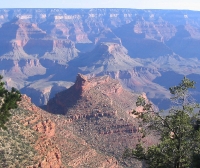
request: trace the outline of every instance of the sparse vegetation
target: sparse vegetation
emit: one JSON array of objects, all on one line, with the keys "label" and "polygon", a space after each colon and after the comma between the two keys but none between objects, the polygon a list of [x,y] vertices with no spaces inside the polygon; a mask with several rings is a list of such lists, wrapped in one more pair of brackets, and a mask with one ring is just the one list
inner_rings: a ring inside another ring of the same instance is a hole
[{"label": "sparse vegetation", "polygon": [[199,118],[199,113],[195,113],[195,108],[199,109],[199,104],[193,102],[189,95],[188,90],[194,88],[195,82],[188,79],[185,76],[181,83],[177,86],[172,87],[169,89],[172,96],[171,100],[173,103],[173,107],[170,108],[168,115],[162,115],[161,111],[157,112],[155,111],[151,103],[147,102],[144,98],[140,96],[135,104],[144,108],[142,114],[134,110],[133,113],[138,116],[141,122],[141,132],[144,138],[152,129],[156,132],[160,138],[160,143],[154,145],[149,147],[145,147],[142,143],[137,144],[135,149],[127,149],[124,154],[124,158],[136,158],[143,161],[147,163],[150,168],[195,168],[200,167],[199,161],[200,157],[200,141]]},{"label": "sparse vegetation", "polygon": [[0,130],[0,167],[12,168],[19,167],[24,167],[32,165],[35,165],[38,161],[39,160],[37,156],[40,156],[34,148],[33,144],[35,144],[37,140],[37,133],[32,129],[26,126],[25,126],[21,123],[23,118],[27,116],[31,115],[31,113],[22,109],[18,108],[16,109],[11,110],[12,114],[12,115],[9,120],[5,125],[7,128],[5,131],[4,129]]}]

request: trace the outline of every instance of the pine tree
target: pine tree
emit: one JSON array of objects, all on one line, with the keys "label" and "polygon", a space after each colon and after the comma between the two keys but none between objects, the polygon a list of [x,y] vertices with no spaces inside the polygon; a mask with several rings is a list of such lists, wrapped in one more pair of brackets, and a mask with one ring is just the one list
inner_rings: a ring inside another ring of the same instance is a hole
[{"label": "pine tree", "polygon": [[5,125],[11,115],[10,110],[16,108],[17,108],[17,101],[20,101],[21,99],[21,95],[19,91],[14,88],[11,89],[11,91],[9,91],[4,87],[5,83],[3,82],[2,81],[3,78],[0,74],[0,128],[6,129],[6,127]]},{"label": "pine tree", "polygon": [[142,123],[142,132],[144,135],[153,130],[157,132],[160,138],[160,142],[156,145],[146,147],[141,143],[137,144],[135,149],[127,149],[124,154],[124,158],[131,157],[136,158],[142,160],[146,162],[150,168],[195,168],[200,167],[200,131],[199,127],[200,121],[199,116],[197,112],[195,114],[195,109],[199,109],[199,104],[193,102],[189,95],[188,90],[194,88],[195,82],[188,79],[189,78],[184,77],[180,84],[169,89],[172,96],[171,100],[173,103],[173,107],[170,108],[168,115],[162,115],[161,111],[156,112],[152,106],[152,104],[146,101],[143,97],[139,97],[136,103],[137,106],[142,106],[144,112],[140,113],[134,110],[133,113],[138,116],[138,117]]}]

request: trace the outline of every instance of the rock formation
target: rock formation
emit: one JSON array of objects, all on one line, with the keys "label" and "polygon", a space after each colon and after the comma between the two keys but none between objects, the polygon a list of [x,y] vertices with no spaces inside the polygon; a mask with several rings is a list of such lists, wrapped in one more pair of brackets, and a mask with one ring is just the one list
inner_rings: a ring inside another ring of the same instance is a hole
[{"label": "rock formation", "polygon": [[[168,90],[159,83],[155,83],[160,76],[167,71],[172,71],[179,75],[200,74],[199,63],[200,49],[199,51],[200,31],[200,22],[198,17],[199,11],[149,10],[119,9],[14,9],[0,9],[0,74],[9,80],[7,87],[10,88],[13,84],[24,93],[28,94],[37,105],[45,105],[48,100],[50,95],[54,94],[50,89],[49,93],[43,94],[42,90],[48,90],[48,86],[49,82],[59,83],[64,81],[73,82],[75,74],[80,73],[91,76],[109,75],[114,78],[119,79],[123,85],[136,92],[146,92],[148,97],[155,102],[169,98]],[[49,80],[44,83],[44,87],[38,92],[38,87],[33,83],[40,83],[44,78]],[[35,96],[31,94],[33,90],[36,92]]]},{"label": "rock formation", "polygon": [[75,167],[73,168],[84,167],[92,168],[94,167],[117,168],[121,167],[118,162],[114,157],[101,153],[94,149],[94,147],[89,144],[84,140],[77,136],[70,130],[69,126],[70,122],[63,117],[56,115],[52,115],[42,110],[33,104],[31,103],[31,99],[24,94],[21,101],[18,108],[12,111],[12,116],[10,120],[7,124],[8,130],[3,131],[2,129],[0,132],[0,149],[1,147],[0,156],[0,167],[13,167],[42,168],[48,168],[52,167],[56,168]]},{"label": "rock formation", "polygon": [[[61,114],[65,115],[66,119],[70,124],[70,129],[76,134],[81,137],[96,149],[102,152],[111,154],[117,158],[119,162],[123,165],[124,163],[121,157],[125,148],[128,147],[134,147],[138,141],[142,137],[138,130],[139,128],[137,120],[132,114],[132,110],[136,108],[135,104],[138,94],[125,90],[117,80],[115,80],[108,76],[90,78],[82,75],[78,74],[76,79],[75,84],[65,91],[59,93],[52,99],[48,102],[47,106],[47,110],[52,113],[57,114]],[[150,136],[143,141],[147,144],[152,144],[157,142],[156,137]]]}]

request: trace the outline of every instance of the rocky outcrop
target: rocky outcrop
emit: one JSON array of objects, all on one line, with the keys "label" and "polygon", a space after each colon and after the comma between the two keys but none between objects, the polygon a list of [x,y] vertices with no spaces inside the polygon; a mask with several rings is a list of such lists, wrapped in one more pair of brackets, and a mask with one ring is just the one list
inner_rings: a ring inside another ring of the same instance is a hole
[{"label": "rocky outcrop", "polygon": [[[1,9],[0,22],[3,28],[0,32],[5,35],[7,39],[13,39],[17,38],[19,46],[25,46],[30,38],[34,41],[36,39],[44,40],[45,43],[39,43],[44,46],[39,49],[43,50],[43,55],[45,51],[49,52],[48,47],[52,48],[52,40],[51,45],[47,45],[49,37],[55,39],[68,39],[76,43],[92,43],[96,44],[102,42],[114,42],[120,44],[122,43],[129,50],[129,54],[133,57],[136,55],[140,57],[151,57],[153,54],[150,49],[154,48],[154,56],[166,54],[171,54],[173,51],[175,46],[172,42],[166,43],[175,36],[180,31],[179,27],[184,26],[192,39],[198,40],[200,38],[198,28],[199,27],[198,12],[192,11],[172,11],[152,10],[144,11],[146,10],[122,9],[92,9],[78,10],[56,9],[58,10],[50,9],[13,9],[5,10]],[[11,26],[13,31],[8,34],[6,29],[11,30]],[[31,52],[28,44],[26,51]],[[146,52],[144,51],[142,46],[147,47]],[[11,21],[12,25],[7,22]]]},{"label": "rocky outcrop", "polygon": [[[136,108],[135,104],[138,94],[132,93],[122,88],[119,82],[115,80],[108,76],[98,77],[94,77],[92,78],[79,74],[78,75],[74,85],[68,89],[64,91],[59,93],[52,99],[48,102],[47,106],[47,110],[52,113],[60,114],[64,114],[71,128],[74,132],[85,140],[96,149],[108,153],[112,153],[123,165],[123,162],[120,158],[123,153],[124,148],[136,145],[138,141],[141,137],[139,130],[139,126],[136,118],[131,114],[132,110]],[[143,141],[147,144],[152,144],[157,142],[156,138],[151,136]]]},{"label": "rocky outcrop", "polygon": [[[117,160],[113,156],[109,156],[94,149],[95,148],[86,142],[86,141],[74,134],[74,132],[70,130],[70,122],[63,117],[49,114],[31,103],[31,99],[25,95],[22,95],[22,100],[18,104],[18,108],[12,111],[12,116],[7,124],[9,126],[7,130],[0,130],[0,145],[1,149],[0,166],[3,167],[14,167],[41,168],[49,168],[53,167],[57,168],[74,167],[72,168],[85,167],[91,168],[95,167],[116,168],[121,168]],[[9,151],[8,155],[6,151]]]},{"label": "rocky outcrop", "polygon": [[[114,99],[120,98],[120,94],[122,94],[125,92],[120,84],[120,83],[112,79],[108,76],[93,78],[89,78],[88,80],[88,77],[81,74],[78,74],[74,85],[67,90],[58,94],[56,94],[56,97],[49,102],[47,106],[48,111],[54,112],[55,113],[57,111],[53,111],[51,108],[51,106],[56,106],[56,104],[60,106],[64,109],[66,109],[66,113],[65,111],[66,114],[68,109],[67,110],[68,105],[70,107],[76,104],[76,102],[86,94],[91,91],[93,92],[93,90],[96,91],[96,90],[106,96],[109,96],[113,98]],[[86,101],[90,101],[89,96],[86,96]],[[104,115],[102,112],[101,116],[106,115],[106,112]],[[129,96],[132,97],[130,96],[134,97],[135,96],[130,94]],[[75,116],[77,115],[73,114],[74,117],[72,118],[76,118]],[[111,103],[112,105],[112,101],[111,99]],[[59,114],[59,110],[58,108],[58,112]],[[84,115],[85,117],[88,115]],[[61,111],[63,110],[61,109],[60,109]],[[65,96],[68,95],[67,97]]]},{"label": "rocky outcrop", "polygon": [[47,168],[51,167],[60,168],[62,164],[61,157],[61,153],[59,147],[55,144],[55,140],[53,140],[54,136],[55,136],[56,126],[54,122],[48,118],[48,114],[46,114],[39,108],[32,104],[31,103],[31,99],[25,95],[22,95],[22,100],[19,104],[19,106],[25,110],[28,110],[32,112],[32,115],[23,119],[21,122],[24,126],[31,126],[31,128],[37,132],[38,132],[38,137],[35,144],[34,145],[35,151],[36,149],[38,153],[43,159],[38,160],[38,163],[32,166],[29,167],[31,168],[37,168],[41,167],[43,168]]},{"label": "rocky outcrop", "polygon": [[[76,74],[80,73],[92,76],[108,75],[121,81],[123,85],[136,92],[146,92],[149,98],[156,99],[168,98],[169,95],[165,96],[167,89],[152,82],[155,78],[159,77],[162,71],[175,71],[180,74],[185,74],[200,73],[198,58],[200,54],[199,45],[200,37],[199,26],[198,11],[150,10],[118,9],[75,9],[73,10],[65,9],[2,9],[0,11],[0,73],[7,78],[12,79],[14,86],[32,96],[32,100],[38,105],[45,105],[49,96],[42,93],[35,96],[30,94],[29,86],[36,82],[44,78],[57,82],[65,81],[69,81],[73,82]],[[174,63],[162,61],[175,56],[184,57],[181,62],[171,58]],[[32,88],[37,92],[38,88]],[[192,57],[197,59],[193,61]]]},{"label": "rocky outcrop", "polygon": [[[68,68],[69,71],[66,74],[66,76],[77,75],[74,73],[82,71],[82,73],[92,77],[93,76],[99,76],[108,75],[111,77],[120,81],[122,85],[133,90],[138,93],[145,92],[149,98],[155,98],[155,95],[157,96],[156,98],[163,98],[161,97],[169,98],[169,96],[166,89],[152,82],[153,80],[161,75],[157,67],[152,66],[147,64],[144,67],[142,61],[138,59],[134,59],[127,55],[127,51],[124,47],[119,44],[113,43],[101,43],[92,51],[90,53],[84,54],[72,61]],[[77,68],[74,67],[77,66]]]},{"label": "rocky outcrop", "polygon": [[[36,103],[36,104],[41,106],[45,104],[47,104],[48,100],[54,96],[54,94],[55,94],[68,88],[73,84],[70,82],[49,82],[48,79],[42,79],[44,80],[39,80],[36,82],[32,84],[30,84],[22,89],[21,88],[21,93],[25,94],[25,92],[28,96],[32,97],[32,101]],[[10,85],[12,84],[10,81]]]},{"label": "rocky outcrop", "polygon": [[87,81],[87,76],[81,75],[83,74],[78,74],[76,80],[76,81],[74,85],[75,88],[77,92],[80,92],[78,91],[83,92],[85,89],[86,91],[89,86],[88,79]]}]

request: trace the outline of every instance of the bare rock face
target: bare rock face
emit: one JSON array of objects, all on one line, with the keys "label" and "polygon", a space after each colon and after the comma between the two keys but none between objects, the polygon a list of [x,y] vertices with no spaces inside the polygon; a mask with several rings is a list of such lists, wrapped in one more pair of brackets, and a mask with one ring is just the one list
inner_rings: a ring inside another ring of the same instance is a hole
[{"label": "bare rock face", "polygon": [[[36,24],[35,24],[24,22],[22,20],[15,18],[10,22],[3,24],[1,28],[0,29],[0,38],[1,36],[0,46],[4,46],[3,50],[1,50],[1,55],[6,53],[10,51],[13,47],[14,50],[18,50],[25,47],[26,49],[26,46],[30,39],[35,39],[33,38],[40,39],[40,40],[46,36],[46,33],[37,27]],[[44,42],[43,44],[45,44]]]},{"label": "bare rock face", "polygon": [[[121,164],[125,164],[121,159],[123,152],[126,147],[134,147],[137,143],[141,136],[139,132],[139,128],[137,120],[132,114],[132,110],[136,108],[135,104],[138,94],[132,93],[124,89],[118,81],[113,79],[108,76],[89,78],[80,74],[78,74],[75,84],[71,87],[65,91],[59,93],[52,99],[48,102],[47,106],[47,110],[52,113],[60,114],[64,114],[70,124],[70,129],[74,131],[74,133],[78,135],[87,141],[91,145],[95,148],[103,152],[109,153],[116,157]],[[143,141],[148,145],[149,145],[157,142],[156,137],[150,136]]]},{"label": "bare rock face", "polygon": [[[50,115],[42,110],[31,103],[31,99],[25,95],[23,95],[21,100],[18,104],[19,108],[12,110],[12,116],[10,120],[7,124],[9,124],[8,131],[0,131],[5,135],[1,137],[1,141],[0,145],[2,151],[6,151],[10,144],[12,145],[12,149],[8,156],[4,155],[5,159],[0,161],[1,167],[22,167],[24,166],[32,168],[40,168],[38,167],[47,168],[51,167],[60,168],[62,165],[61,154],[60,150],[56,144],[54,139],[56,130],[56,126],[54,122],[50,119]],[[4,141],[10,136],[10,141]]]},{"label": "bare rock face", "polygon": [[[127,53],[128,52],[124,47],[119,44],[115,43],[100,43],[95,49],[88,53],[82,55],[76,59],[72,61],[68,68],[69,71],[65,74],[68,76],[77,75],[74,73],[81,71],[85,74],[89,76],[99,76],[108,75],[114,79],[119,80],[123,86],[135,91],[136,92],[145,92],[149,98],[155,98],[155,95],[157,96],[156,98],[169,97],[167,90],[156,84],[152,82],[153,80],[161,75],[159,71],[156,67],[152,66],[143,66],[143,64],[138,58],[137,60],[130,57]],[[77,68],[74,67],[77,66]]]},{"label": "bare rock face", "polygon": [[[71,10],[67,9],[0,9],[0,74],[7,78],[11,79],[15,86],[22,91],[27,90],[26,95],[29,91],[28,87],[34,83],[39,81],[45,78],[49,80],[57,82],[66,81],[73,82],[76,74],[81,73],[90,76],[99,76],[108,75],[121,81],[123,85],[136,92],[146,92],[149,98],[156,99],[169,98],[169,95],[165,96],[168,91],[162,86],[153,82],[155,78],[159,78],[162,72],[170,71],[174,71],[179,74],[188,75],[193,73],[200,74],[199,63],[200,52],[199,48],[200,38],[200,24],[198,11],[150,10],[118,9],[75,9]],[[38,105],[45,105],[48,95],[38,94],[37,88],[32,88],[37,92],[35,96],[32,93],[32,100]],[[179,56],[182,60],[172,58],[170,62],[163,61],[174,56]]]},{"label": "bare rock face", "polygon": [[48,52],[47,52],[41,57],[41,61],[45,67],[50,67],[43,62],[50,59],[55,64],[56,61],[58,64],[65,65],[71,60],[72,60],[77,57],[79,52],[75,47],[75,43],[69,40],[63,39],[53,39],[52,42],[52,49]]},{"label": "bare rock face", "polygon": [[[120,98],[120,93],[124,94],[124,92],[129,93],[125,91],[124,91],[122,87],[119,82],[114,80],[108,76],[105,76],[101,78],[99,77],[88,79],[88,77],[81,74],[78,74],[74,85],[67,90],[58,94],[56,94],[56,97],[50,101],[56,102],[54,103],[56,104],[49,102],[47,106],[47,107],[49,111],[54,112],[56,112],[51,110],[51,105],[53,106],[57,104],[61,105],[65,109],[67,110],[67,106],[69,106],[69,107],[81,98],[87,94],[92,90],[98,89],[97,90],[105,95],[110,96],[114,99]],[[131,98],[131,96],[134,97],[134,95],[128,94]],[[64,96],[68,94],[69,96],[66,97]],[[89,98],[87,98],[88,100],[89,102]],[[58,108],[58,112],[59,114],[59,110]],[[61,111],[63,110],[61,109],[60,109]],[[101,86],[102,84],[102,88]]]},{"label": "bare rock face", "polygon": [[85,87],[86,88],[88,84],[87,77],[83,75],[79,74],[78,73],[75,84],[74,85],[76,90],[79,91],[80,89],[81,93],[84,89],[85,91]]},{"label": "bare rock face", "polygon": [[[22,89],[21,88],[21,93],[25,93],[29,96],[32,97],[32,101],[34,102],[38,105],[43,106],[41,105],[47,104],[48,100],[54,96],[54,94],[55,94],[68,88],[74,83],[70,82],[51,82],[47,81],[49,80],[44,79],[42,80],[37,80],[39,81],[32,83],[34,84],[30,84]],[[10,82],[10,85],[14,83]]]},{"label": "bare rock face", "polygon": [[76,168],[81,167],[87,167],[91,168],[95,167],[116,168],[121,168],[118,162],[114,157],[101,153],[101,154],[97,151],[89,144],[84,140],[74,134],[70,129],[70,122],[64,118],[60,116],[52,115],[42,110],[33,104],[31,103],[31,99],[25,95],[22,95],[22,100],[18,104],[19,108],[11,111],[13,115],[8,123],[8,131],[1,130],[0,142],[1,152],[7,153],[9,147],[10,149],[9,154],[4,154],[4,158],[0,158],[0,163],[1,167],[23,167],[25,166],[29,168],[48,168],[52,167],[59,168],[72,167]]},{"label": "bare rock face", "polygon": [[101,43],[96,46],[95,49],[88,53],[85,53],[76,59],[71,61],[71,63],[68,68],[70,72],[75,73],[79,69],[83,72],[91,75],[94,74],[94,76],[99,75],[103,75],[103,73],[109,72],[113,72],[133,69],[135,67],[141,66],[143,65],[133,59],[128,55],[127,54],[128,51],[121,45],[117,43],[109,43],[105,42],[107,43]]},{"label": "bare rock face", "polygon": [[60,150],[55,143],[53,139],[55,135],[56,127],[55,123],[52,120],[48,118],[48,114],[46,114],[39,108],[32,104],[30,98],[25,95],[23,95],[22,100],[19,104],[20,107],[26,109],[24,110],[29,110],[33,113],[32,116],[28,117],[23,120],[22,121],[23,125],[27,126],[32,125],[32,129],[39,133],[39,137],[34,145],[34,147],[38,152],[40,156],[45,156],[45,158],[44,159],[39,161],[36,165],[31,166],[30,168],[33,167],[40,168],[38,167],[46,168],[51,167],[60,168],[62,164],[61,158],[61,154]]}]

